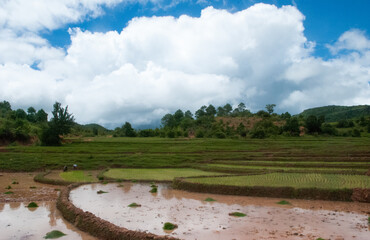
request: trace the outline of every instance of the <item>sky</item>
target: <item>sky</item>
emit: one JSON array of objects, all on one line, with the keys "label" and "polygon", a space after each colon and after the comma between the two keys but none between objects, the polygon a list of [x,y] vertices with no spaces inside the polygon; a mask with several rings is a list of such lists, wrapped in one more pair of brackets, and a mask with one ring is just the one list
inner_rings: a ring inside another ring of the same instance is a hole
[{"label": "sky", "polygon": [[275,112],[296,114],[307,108],[329,105],[359,105],[370,104],[370,14],[370,1],[364,0],[214,0],[0,0],[0,101],[9,101],[14,109],[32,107],[50,112],[55,101],[61,102],[74,115],[78,124],[97,123],[109,128],[120,126],[127,121],[137,127],[155,125],[167,113],[173,113],[178,109],[195,111],[203,105],[222,106],[229,103],[236,107],[241,101],[253,112],[263,109],[266,104],[276,104]]}]

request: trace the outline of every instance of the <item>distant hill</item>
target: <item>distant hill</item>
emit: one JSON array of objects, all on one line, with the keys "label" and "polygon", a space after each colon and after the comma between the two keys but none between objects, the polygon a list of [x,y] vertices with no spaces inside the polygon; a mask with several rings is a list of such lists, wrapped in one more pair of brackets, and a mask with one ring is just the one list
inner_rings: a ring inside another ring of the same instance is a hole
[{"label": "distant hill", "polygon": [[311,115],[313,115],[317,117],[321,116],[325,116],[325,120],[328,122],[336,122],[343,119],[348,119],[359,118],[363,116],[370,116],[370,106],[368,105],[350,106],[338,106],[330,105],[332,106],[327,106],[308,109],[299,114],[306,118],[307,117]]}]

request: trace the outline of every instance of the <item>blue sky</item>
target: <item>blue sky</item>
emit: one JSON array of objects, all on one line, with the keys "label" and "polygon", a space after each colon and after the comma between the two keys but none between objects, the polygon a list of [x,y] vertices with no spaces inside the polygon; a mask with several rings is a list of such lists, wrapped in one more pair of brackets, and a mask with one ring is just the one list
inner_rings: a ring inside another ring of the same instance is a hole
[{"label": "blue sky", "polygon": [[105,14],[97,18],[91,18],[79,23],[69,24],[59,29],[51,31],[46,31],[43,35],[52,45],[66,48],[71,43],[68,29],[72,27],[77,27],[94,32],[121,31],[133,17],[169,16],[178,17],[185,14],[194,17],[199,17],[202,9],[209,6],[220,9],[227,9],[232,12],[243,10],[251,6],[256,3],[262,3],[273,4],[280,7],[284,5],[295,5],[304,14],[306,18],[304,22],[305,30],[305,34],[308,40],[316,42],[315,56],[328,58],[330,53],[325,45],[335,42],[343,32],[354,28],[362,30],[368,35],[370,31],[370,19],[369,15],[370,7],[370,1],[366,0],[357,0],[353,1],[347,0],[276,0],[259,1],[257,0],[215,1],[205,1],[199,3],[195,0],[189,1],[179,1],[179,3],[171,7],[166,7],[166,5],[170,5],[172,1],[164,1],[164,7],[159,7],[152,3],[143,4],[137,3],[121,3],[113,8],[103,7]]},{"label": "blue sky", "polygon": [[370,104],[370,0],[268,0],[264,1],[246,0],[233,1],[181,0],[17,0],[10,1],[0,0],[0,94],[0,100],[8,100],[14,108],[26,108],[32,106],[50,111],[55,100],[67,105],[80,124],[94,122],[110,127],[119,126],[127,120],[137,126],[156,123],[164,114],[178,109],[195,111],[203,105],[213,104],[217,106],[229,103],[235,106],[243,101],[252,112],[263,109],[266,104],[275,103],[277,113],[288,111],[294,114],[308,108],[326,105],[349,105]]}]

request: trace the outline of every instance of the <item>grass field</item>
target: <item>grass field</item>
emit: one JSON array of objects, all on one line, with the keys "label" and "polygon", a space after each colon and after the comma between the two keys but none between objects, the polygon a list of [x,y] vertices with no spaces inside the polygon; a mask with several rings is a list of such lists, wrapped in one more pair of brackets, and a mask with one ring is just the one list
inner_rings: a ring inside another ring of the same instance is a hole
[{"label": "grass field", "polygon": [[308,174],[286,173],[272,173],[268,174],[245,176],[238,176],[207,178],[194,178],[185,180],[187,181],[195,183],[240,186],[258,186],[281,187],[308,188],[338,189],[347,188],[370,188],[370,177],[366,176],[352,175],[326,174]]},{"label": "grass field", "polygon": [[282,137],[274,139],[195,139],[133,138],[116,138],[100,137],[85,139],[70,139],[71,142],[59,147],[27,146],[10,146],[0,148],[0,171],[33,171],[47,169],[62,169],[65,164],[69,166],[76,164],[83,170],[101,169],[106,167],[115,168],[121,167],[142,168],[184,167],[191,168],[205,167],[209,164],[223,164],[236,166],[245,164],[246,161],[253,161],[251,166],[259,167],[269,162],[270,167],[274,167],[270,163],[282,161],[292,166],[283,166],[295,172],[294,164],[306,162],[314,162],[316,169],[323,168],[315,162],[322,162],[323,166],[330,164],[346,164],[345,168],[363,168],[362,173],[366,170],[364,166],[370,163],[370,139],[365,137],[359,138],[319,137],[306,136],[297,138],[286,138]]},{"label": "grass field", "polygon": [[225,175],[221,173],[207,172],[195,169],[183,168],[172,169],[170,168],[163,168],[161,169],[111,169],[103,174],[105,176],[116,179],[139,180],[147,180],[168,181],[172,181],[176,177],[185,177],[198,176]]},{"label": "grass field", "polygon": [[75,171],[63,172],[59,174],[62,179],[66,181],[73,182],[91,182],[96,181],[98,180],[91,175],[93,174],[89,174],[81,170],[77,170],[79,171]]},{"label": "grass field", "polygon": [[296,172],[302,172],[313,173],[318,172],[318,173],[322,172],[331,173],[353,173],[364,174],[368,171],[367,170],[366,168],[342,168],[330,167],[332,168],[324,167],[314,167],[316,168],[308,167],[303,167],[299,168],[295,167],[288,167],[260,166],[256,166],[252,165],[248,166],[244,165],[220,164],[206,164],[205,167],[210,170],[214,169],[215,170],[228,172],[233,171],[242,173],[243,171],[247,172],[251,172],[253,170],[260,170],[273,171]]}]

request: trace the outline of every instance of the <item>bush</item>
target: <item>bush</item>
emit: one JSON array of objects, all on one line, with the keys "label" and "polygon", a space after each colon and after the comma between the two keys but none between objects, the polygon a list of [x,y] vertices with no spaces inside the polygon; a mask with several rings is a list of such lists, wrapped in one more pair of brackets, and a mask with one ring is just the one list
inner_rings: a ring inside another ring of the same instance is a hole
[{"label": "bush", "polygon": [[201,130],[196,131],[196,135],[195,133],[196,138],[203,138],[204,136],[204,132]]},{"label": "bush", "polygon": [[225,133],[221,131],[217,131],[215,134],[216,137],[221,139],[226,138],[226,137]]},{"label": "bush", "polygon": [[258,129],[254,129],[256,130],[251,131],[251,138],[257,138],[261,139],[266,138],[266,134],[264,130],[260,128]]}]

